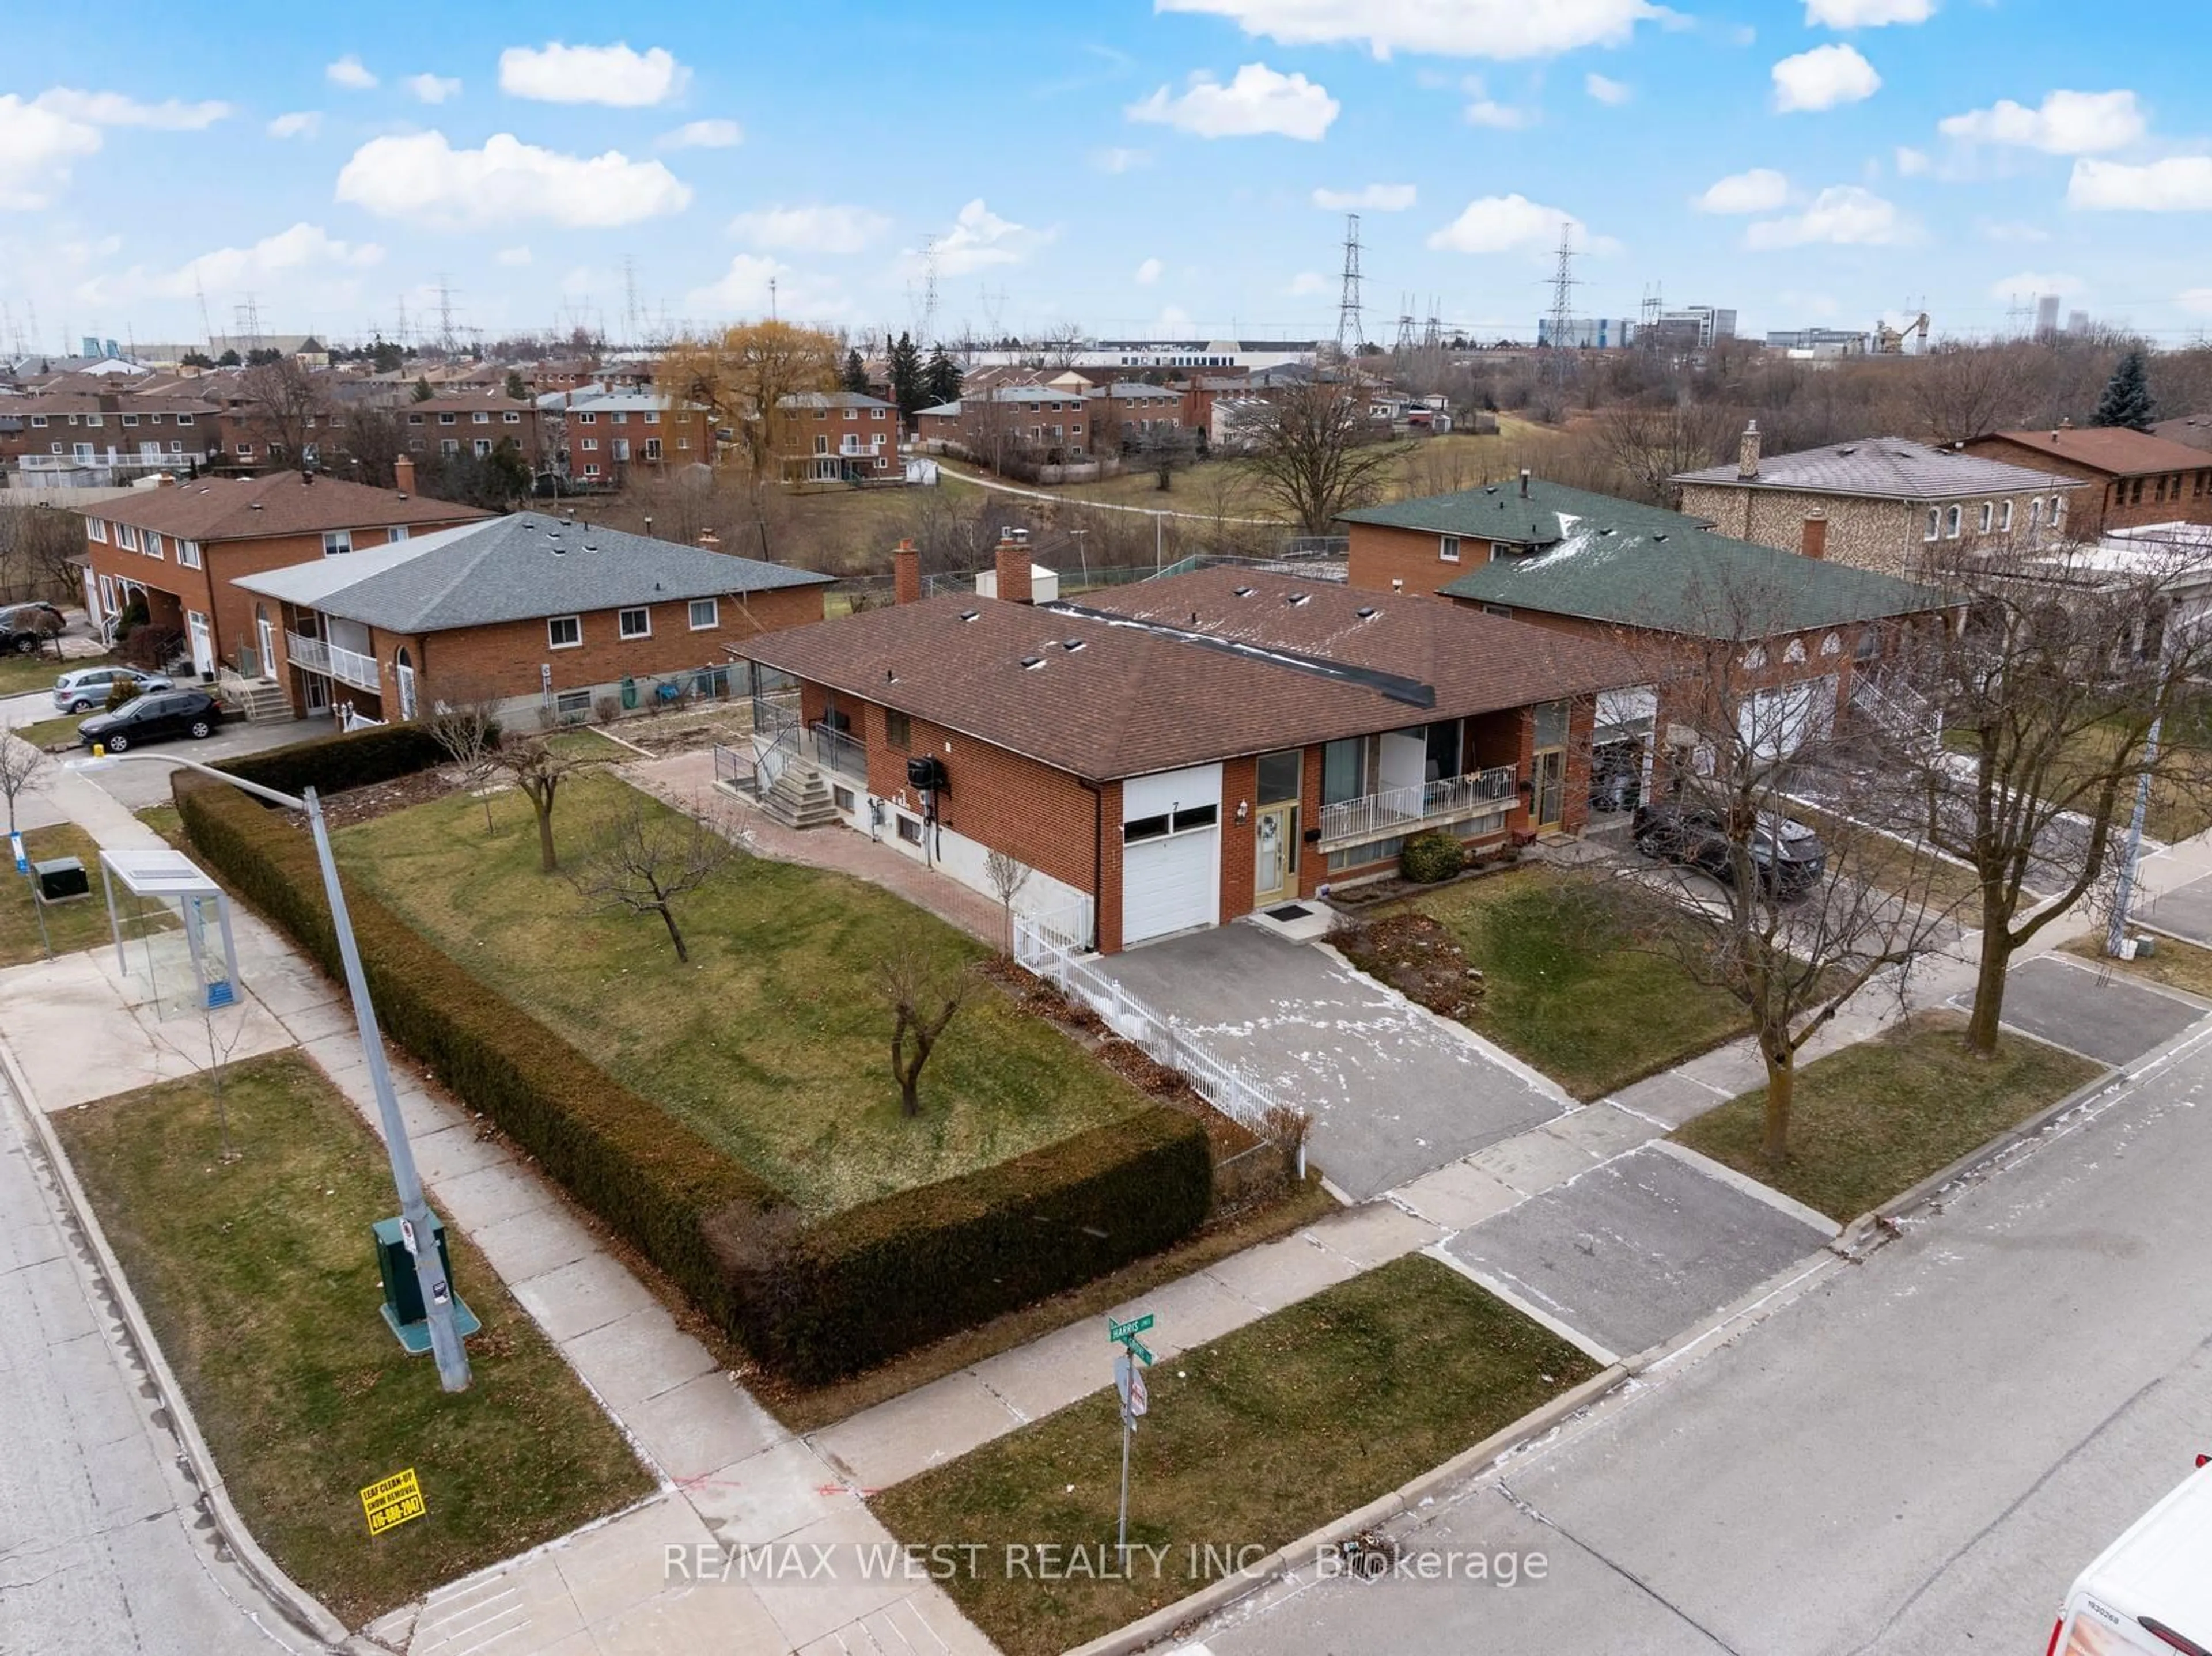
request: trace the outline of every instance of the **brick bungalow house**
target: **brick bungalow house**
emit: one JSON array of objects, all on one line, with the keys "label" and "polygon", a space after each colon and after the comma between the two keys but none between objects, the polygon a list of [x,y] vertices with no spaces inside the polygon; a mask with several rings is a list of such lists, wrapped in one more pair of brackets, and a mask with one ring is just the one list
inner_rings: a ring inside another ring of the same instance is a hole
[{"label": "brick bungalow house", "polygon": [[1893,437],[1872,438],[1775,457],[1763,457],[1755,422],[1744,434],[1737,463],[1674,476],[1681,513],[1741,539],[1785,550],[1799,549],[1805,519],[1817,510],[1827,519],[1826,555],[1835,561],[1910,577],[1923,566],[1932,549],[1948,555],[1978,547],[2039,548],[2068,533],[2072,503],[2087,487],[2076,478]]},{"label": "brick bungalow house", "polygon": [[196,670],[210,676],[226,668],[247,680],[264,676],[275,654],[275,634],[252,600],[232,584],[239,577],[391,543],[491,515],[479,509],[415,495],[412,461],[400,458],[397,488],[387,490],[289,470],[250,477],[214,477],[141,488],[85,511],[84,586],[88,610],[94,626],[143,597],[149,624],[183,634]]},{"label": "brick bungalow house", "polygon": [[2079,480],[2084,484],[2072,526],[2077,537],[2092,541],[2111,531],[2179,522],[2212,524],[2212,454],[2161,437],[2119,428],[2077,428],[2068,425],[2049,430],[1996,432],[1966,442],[1966,453]]},{"label": "brick bungalow house", "polygon": [[957,594],[923,600],[910,551],[899,555],[897,605],[759,637],[732,652],[797,681],[797,729],[763,714],[756,741],[779,798],[827,792],[821,811],[988,893],[987,854],[1001,851],[1033,871],[1016,905],[1107,952],[1391,871],[1407,836],[1440,828],[1480,847],[1543,832],[1577,832],[1586,818],[1586,755],[1600,693],[1633,686],[1638,666],[1616,648],[1417,597],[1367,594],[1331,582],[1216,568],[1144,582],[1078,603],[1030,604],[1026,551],[1000,546],[995,598]]},{"label": "brick bungalow house", "polygon": [[1656,760],[1663,767],[1666,750],[1696,746],[1698,725],[1712,712],[1698,705],[1699,689],[1726,659],[1729,695],[1747,731],[1817,734],[1852,715],[1889,716],[1906,693],[1885,688],[1880,672],[1899,627],[1941,623],[1955,605],[1941,593],[1885,573],[1826,561],[1830,521],[1817,509],[1799,524],[1799,552],[1734,539],[1682,514],[1543,482],[1524,472],[1517,482],[1347,513],[1349,585],[1365,590],[1431,593],[1494,616],[1620,647],[1640,664],[1651,688],[1601,695],[1591,753],[1591,799],[1601,810],[1624,810],[1650,797]]},{"label": "brick bungalow house", "polygon": [[[587,718],[601,696],[642,706],[665,684],[681,695],[702,675],[727,675],[724,646],[821,619],[826,576],[526,512],[341,557],[246,577],[237,584],[258,607],[275,613],[283,680],[298,716],[323,714],[343,702],[363,718],[410,719],[442,684],[492,693],[509,719],[544,712],[562,722]],[[726,689],[726,677],[709,679],[717,694]]]}]

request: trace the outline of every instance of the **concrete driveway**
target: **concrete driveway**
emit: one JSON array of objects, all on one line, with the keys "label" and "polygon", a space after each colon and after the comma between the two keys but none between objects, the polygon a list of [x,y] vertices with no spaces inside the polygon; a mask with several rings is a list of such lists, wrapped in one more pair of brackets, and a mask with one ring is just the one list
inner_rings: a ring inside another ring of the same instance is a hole
[{"label": "concrete driveway", "polygon": [[1235,924],[1146,946],[1093,962],[1131,994],[1167,1016],[1286,1101],[1307,1108],[1315,1119],[1310,1155],[1332,1182],[1354,1200],[1364,1200],[1564,1113],[1571,1102],[1556,1085],[1349,967],[1324,948],[1285,940],[1251,925]]},{"label": "concrete driveway", "polygon": [[[2033,1036],[2109,1064],[2127,1065],[2166,1043],[2205,1015],[2198,1007],[2065,955],[2053,953],[2027,961],[2008,974],[2002,1013],[2002,1022]],[[1971,994],[1953,1000],[1962,1010],[1972,1006]]]},{"label": "concrete driveway", "polygon": [[2201,945],[2212,946],[2212,876],[2166,891],[2137,911],[2134,917],[2137,923]]}]

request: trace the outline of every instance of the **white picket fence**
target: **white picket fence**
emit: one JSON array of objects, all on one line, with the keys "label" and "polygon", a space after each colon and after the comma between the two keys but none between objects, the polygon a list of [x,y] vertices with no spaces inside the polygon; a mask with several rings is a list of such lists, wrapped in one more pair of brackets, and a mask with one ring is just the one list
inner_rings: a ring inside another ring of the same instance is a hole
[{"label": "white picket fence", "polygon": [[[1281,1102],[1233,1062],[1212,1051],[1200,1039],[1128,992],[1082,955],[1087,946],[1087,918],[1072,912],[1059,915],[1015,915],[1014,951],[1017,963],[1091,1007],[1115,1033],[1137,1045],[1158,1063],[1181,1072],[1200,1095],[1229,1118],[1265,1138],[1281,1132],[1285,1113],[1302,1118],[1304,1113]],[[1297,1175],[1304,1177],[1305,1162],[1303,1137],[1297,1152]]]}]

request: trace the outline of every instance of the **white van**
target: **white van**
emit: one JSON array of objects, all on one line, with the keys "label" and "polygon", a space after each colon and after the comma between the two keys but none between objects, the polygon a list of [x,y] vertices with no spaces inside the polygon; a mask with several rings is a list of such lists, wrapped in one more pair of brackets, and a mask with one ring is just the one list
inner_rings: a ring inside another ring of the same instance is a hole
[{"label": "white van", "polygon": [[2136,1652],[2172,1656],[2212,1656],[2212,1465],[2200,1454],[2197,1471],[2121,1535],[2079,1576],[2065,1600],[2045,1656],[2134,1656]]}]

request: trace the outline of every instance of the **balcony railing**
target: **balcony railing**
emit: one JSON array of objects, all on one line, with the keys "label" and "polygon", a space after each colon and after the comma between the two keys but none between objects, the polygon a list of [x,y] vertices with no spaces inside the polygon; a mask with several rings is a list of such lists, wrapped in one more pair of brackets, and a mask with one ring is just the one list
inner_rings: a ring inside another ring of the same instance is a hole
[{"label": "balcony railing", "polygon": [[1324,846],[1391,837],[1425,827],[1508,811],[1515,802],[1517,778],[1514,767],[1505,766],[1413,786],[1397,788],[1324,805],[1320,815],[1321,843]]},{"label": "balcony railing", "polygon": [[334,645],[328,647],[330,675],[337,680],[361,688],[374,691],[380,691],[380,680],[378,663],[374,657],[343,649]]},{"label": "balcony railing", "polygon": [[809,728],[816,761],[846,775],[865,782],[867,775],[866,749],[862,741],[825,723],[817,723]]},{"label": "balcony railing", "polygon": [[298,667],[327,674],[330,670],[329,646],[324,640],[299,634],[288,629],[285,635],[287,653],[290,661]]}]

